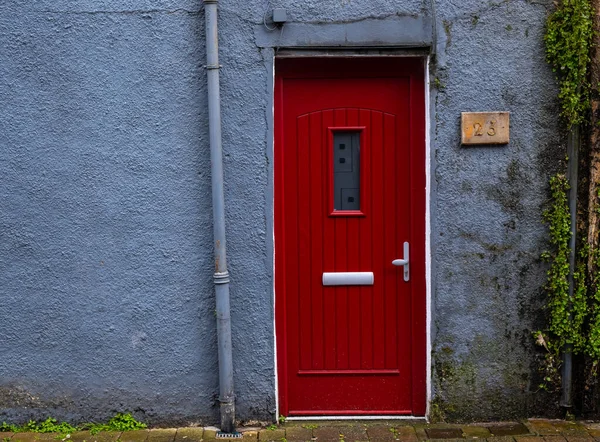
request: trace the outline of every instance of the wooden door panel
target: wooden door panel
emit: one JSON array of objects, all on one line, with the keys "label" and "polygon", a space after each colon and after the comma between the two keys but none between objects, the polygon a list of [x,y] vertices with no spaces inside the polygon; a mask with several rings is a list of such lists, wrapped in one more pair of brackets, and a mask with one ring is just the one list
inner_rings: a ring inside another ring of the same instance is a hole
[{"label": "wooden door panel", "polygon": [[[282,412],[287,415],[384,414],[424,414],[425,408],[424,182],[424,106],[415,104],[424,100],[422,63],[383,62],[382,66],[412,68],[403,72],[374,78],[371,71],[348,70],[349,59],[337,65],[330,60],[323,64],[304,60],[283,60],[277,65],[276,92],[276,150],[275,154],[276,180],[276,302],[280,396]],[[323,272],[373,272],[375,284],[364,286],[323,286]],[[390,262],[402,256],[404,241],[411,243],[411,281],[404,281],[402,268],[394,267]],[[341,201],[353,210],[343,211],[334,205],[334,190]],[[354,178],[334,184],[334,167],[344,178],[354,173]],[[344,150],[352,139],[352,151]]]}]

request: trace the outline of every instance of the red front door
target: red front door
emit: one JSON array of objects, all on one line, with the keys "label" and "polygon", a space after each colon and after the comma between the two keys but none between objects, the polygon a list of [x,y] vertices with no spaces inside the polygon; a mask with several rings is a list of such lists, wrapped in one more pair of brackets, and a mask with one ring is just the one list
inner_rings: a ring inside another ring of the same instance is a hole
[{"label": "red front door", "polygon": [[280,413],[287,416],[336,415],[424,415],[426,405],[425,189],[425,105],[424,60],[420,58],[302,58],[276,60],[275,123],[275,227],[276,311]]}]

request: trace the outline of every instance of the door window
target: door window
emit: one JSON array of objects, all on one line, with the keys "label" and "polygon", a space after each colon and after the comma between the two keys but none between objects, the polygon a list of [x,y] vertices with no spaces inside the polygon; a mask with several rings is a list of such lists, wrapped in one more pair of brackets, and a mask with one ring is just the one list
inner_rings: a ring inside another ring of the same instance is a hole
[{"label": "door window", "polygon": [[334,153],[333,157],[334,211],[360,211],[360,131],[335,131],[333,138],[333,145]]}]

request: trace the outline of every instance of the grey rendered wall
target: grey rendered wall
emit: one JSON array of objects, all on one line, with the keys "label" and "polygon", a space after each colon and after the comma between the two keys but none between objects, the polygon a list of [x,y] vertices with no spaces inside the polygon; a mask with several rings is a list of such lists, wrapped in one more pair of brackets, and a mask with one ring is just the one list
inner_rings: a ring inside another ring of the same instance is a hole
[{"label": "grey rendered wall", "polygon": [[[151,423],[216,423],[217,367],[212,272],[212,225],[205,80],[204,17],[200,1],[49,1],[0,2],[0,271],[0,420],[21,421],[48,415],[76,420],[103,419],[121,410],[137,411],[137,416]],[[257,49],[251,50],[251,27],[233,12],[222,12],[224,37],[222,49],[224,112],[228,215],[234,327],[234,350],[239,413],[241,419],[270,419],[275,410],[272,317],[272,266],[266,224],[271,209],[264,204],[267,179],[266,140],[266,74]]]},{"label": "grey rendered wall", "polygon": [[[0,1],[0,302],[0,420],[20,421],[49,415],[76,420],[103,419],[117,411],[131,410],[150,423],[216,423],[217,365],[211,255],[210,163],[207,142],[203,9],[199,0]],[[438,53],[431,66],[432,127],[431,133],[433,293],[433,391],[435,404],[453,419],[488,419],[524,415],[530,411],[533,350],[529,333],[536,318],[544,269],[538,258],[547,238],[539,217],[547,190],[547,178],[563,155],[557,138],[553,78],[544,63],[541,35],[548,2],[513,1],[437,0]],[[267,1],[223,0],[219,1],[226,194],[237,407],[240,420],[269,420],[275,412],[272,239],[272,63],[274,39],[289,38],[288,47],[307,44],[298,29],[308,25],[319,42],[337,42],[341,25],[352,25],[353,45],[378,45],[403,36],[402,27],[412,19],[426,26],[430,17],[429,1],[368,0],[273,0],[272,6],[287,8],[290,25],[270,37],[261,24]],[[511,110],[512,141],[508,147],[467,149],[459,147],[459,115],[468,110]]]},{"label": "grey rendered wall", "polygon": [[[565,155],[558,133],[556,91],[552,74],[544,62],[543,27],[551,2],[507,1],[494,3],[468,0],[455,6],[452,1],[439,8],[441,24],[437,63],[432,72],[433,83],[439,85],[434,101],[432,153],[435,164],[432,233],[434,264],[433,368],[435,401],[434,409],[453,419],[468,420],[501,419],[554,412],[551,405],[540,404],[532,332],[542,321],[542,288],[546,268],[539,258],[547,243],[547,228],[541,223],[541,214],[548,197],[548,179]],[[458,130],[460,111],[504,110],[511,112],[511,142],[507,147],[484,148],[461,148]]]}]

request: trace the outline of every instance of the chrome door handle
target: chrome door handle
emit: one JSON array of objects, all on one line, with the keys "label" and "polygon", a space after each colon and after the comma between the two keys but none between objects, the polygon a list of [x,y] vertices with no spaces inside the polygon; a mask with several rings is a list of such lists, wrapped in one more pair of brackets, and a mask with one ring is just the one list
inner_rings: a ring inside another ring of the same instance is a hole
[{"label": "chrome door handle", "polygon": [[393,261],[392,262],[393,265],[398,266],[404,266],[404,281],[408,282],[410,279],[410,267],[409,244],[408,242],[404,242],[404,255],[403,259],[397,259]]}]

